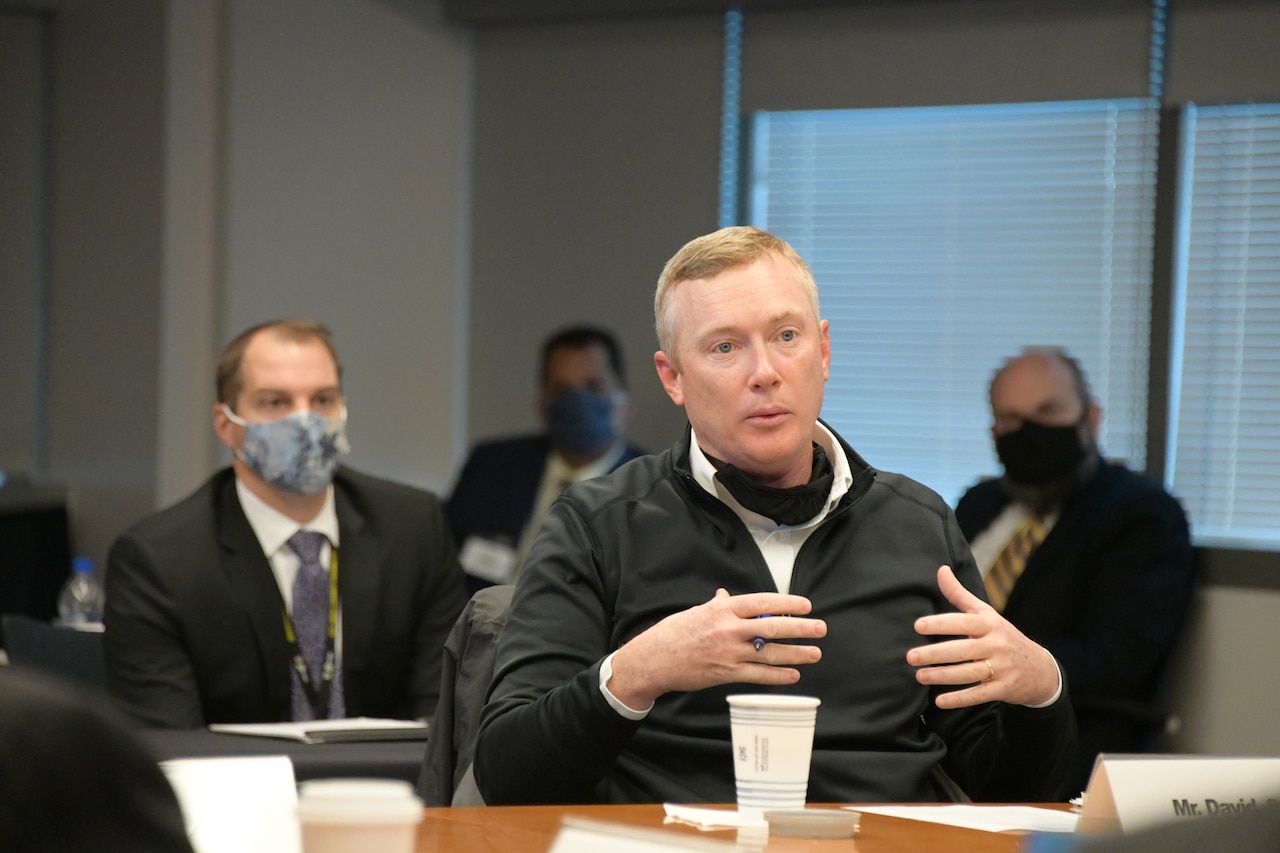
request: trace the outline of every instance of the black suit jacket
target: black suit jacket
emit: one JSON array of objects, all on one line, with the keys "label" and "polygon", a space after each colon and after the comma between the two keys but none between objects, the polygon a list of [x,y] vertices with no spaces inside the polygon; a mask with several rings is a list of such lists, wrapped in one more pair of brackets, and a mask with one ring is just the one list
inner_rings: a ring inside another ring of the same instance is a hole
[{"label": "black suit jacket", "polygon": [[[474,448],[465,463],[446,505],[446,512],[454,539],[460,548],[471,535],[507,542],[512,548],[517,546],[530,517],[551,448],[550,440],[544,435],[530,435],[481,443]],[[617,465],[643,455],[644,451],[628,445]]]},{"label": "black suit jacket", "polygon": [[[1082,788],[1097,751],[1139,751],[1143,744],[1145,729],[1129,713],[1120,718],[1105,709],[1117,704],[1133,707],[1152,703],[1159,695],[1168,660],[1191,605],[1194,588],[1193,555],[1186,516],[1180,504],[1158,484],[1119,465],[1103,462],[1090,482],[1063,505],[1059,519],[1039,548],[1032,554],[1006,605],[1004,616],[1030,638],[1045,645],[1062,665],[1070,684],[1079,726],[1081,754],[1074,780]],[[972,542],[1008,505],[1009,499],[998,480],[987,480],[971,488],[960,501],[955,512],[964,535]]]},{"label": "black suit jacket", "polygon": [[[188,729],[216,722],[282,721],[290,719],[290,650],[284,635],[281,594],[269,563],[238,501],[232,469],[223,469],[190,497],[136,525],[117,539],[107,561],[104,647],[108,690],[123,709],[145,725]],[[339,526],[339,589],[342,612],[342,662],[347,715],[425,719],[433,713],[438,695],[443,643],[465,601],[463,578],[438,500],[427,492],[341,468],[334,479],[336,512]]]},{"label": "black suit jacket", "polygon": [[105,853],[192,853],[176,796],[154,759],[122,722],[51,680],[9,667],[0,667],[0,848],[7,853],[37,853],[84,850]]}]

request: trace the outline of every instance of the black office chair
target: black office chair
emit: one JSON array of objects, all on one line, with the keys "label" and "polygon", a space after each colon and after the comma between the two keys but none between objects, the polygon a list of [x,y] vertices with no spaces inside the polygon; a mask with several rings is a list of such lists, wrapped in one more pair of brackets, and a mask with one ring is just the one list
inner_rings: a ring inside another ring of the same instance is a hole
[{"label": "black office chair", "polygon": [[444,645],[441,690],[430,732],[418,788],[426,806],[484,805],[471,773],[480,713],[485,702],[492,677],[498,640],[507,619],[513,590],[512,584],[479,589],[465,606]]},{"label": "black office chair", "polygon": [[52,675],[84,692],[105,695],[105,681],[102,632],[82,631],[60,626],[21,614],[9,613],[1,617],[6,654],[12,667],[42,671]]}]

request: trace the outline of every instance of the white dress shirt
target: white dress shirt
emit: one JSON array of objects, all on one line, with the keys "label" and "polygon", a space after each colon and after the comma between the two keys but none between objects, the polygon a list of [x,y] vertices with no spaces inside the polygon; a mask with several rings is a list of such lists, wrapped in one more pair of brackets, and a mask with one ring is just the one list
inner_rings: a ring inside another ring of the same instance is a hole
[{"label": "white dress shirt", "polygon": [[[237,478],[236,488],[242,509],[270,564],[287,612],[292,613],[292,588],[302,561],[287,542],[299,529],[319,532],[325,536],[319,557],[321,564],[328,567],[332,549],[339,546],[339,530],[336,512],[333,485],[327,487],[325,503],[317,516],[305,524],[301,525],[269,506],[255,495]],[[336,649],[341,658],[342,628],[341,608],[339,603]]]}]

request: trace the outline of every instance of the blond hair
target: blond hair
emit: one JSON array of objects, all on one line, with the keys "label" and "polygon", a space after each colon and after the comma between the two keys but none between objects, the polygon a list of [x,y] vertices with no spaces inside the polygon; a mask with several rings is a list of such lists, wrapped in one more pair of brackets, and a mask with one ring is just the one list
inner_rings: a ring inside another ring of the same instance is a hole
[{"label": "blond hair", "polygon": [[728,270],[749,265],[762,258],[773,255],[791,265],[809,295],[815,316],[819,316],[818,287],[809,266],[787,241],[761,229],[750,226],[732,226],[698,237],[688,242],[666,263],[658,280],[654,300],[655,325],[660,348],[678,365],[678,356],[675,351],[677,332],[673,297],[677,285],[686,281],[712,278]]}]

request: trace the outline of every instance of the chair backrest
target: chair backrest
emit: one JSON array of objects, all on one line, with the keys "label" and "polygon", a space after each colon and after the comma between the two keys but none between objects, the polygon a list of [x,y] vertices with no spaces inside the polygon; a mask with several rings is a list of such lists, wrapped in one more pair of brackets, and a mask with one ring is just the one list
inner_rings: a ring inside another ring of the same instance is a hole
[{"label": "chair backrest", "polygon": [[480,711],[489,695],[489,681],[493,679],[494,657],[498,650],[498,638],[507,622],[507,613],[511,608],[512,584],[479,589],[466,604],[444,643],[444,662],[440,670],[440,702],[436,705],[418,787],[423,802],[431,806],[452,806],[454,792],[470,769],[476,746],[476,731],[480,725]]},{"label": "chair backrest", "polygon": [[430,732],[418,788],[426,806],[450,806],[460,783],[468,776],[474,753],[480,713],[485,702],[492,677],[498,640],[507,619],[513,588],[511,584],[479,589],[465,606],[445,643],[440,696]]},{"label": "chair backrest", "polygon": [[43,671],[85,691],[105,694],[105,681],[102,632],[82,631],[56,625],[21,614],[8,613],[2,616],[5,648],[11,666]]}]

